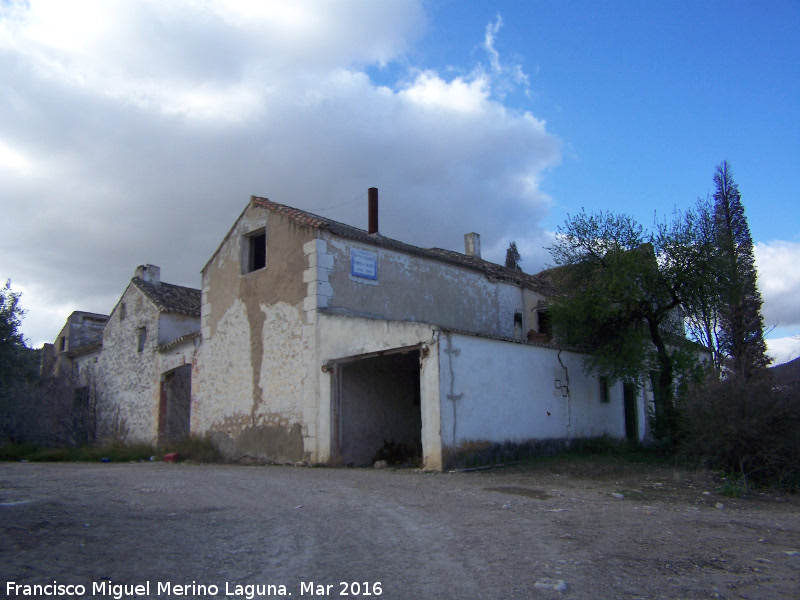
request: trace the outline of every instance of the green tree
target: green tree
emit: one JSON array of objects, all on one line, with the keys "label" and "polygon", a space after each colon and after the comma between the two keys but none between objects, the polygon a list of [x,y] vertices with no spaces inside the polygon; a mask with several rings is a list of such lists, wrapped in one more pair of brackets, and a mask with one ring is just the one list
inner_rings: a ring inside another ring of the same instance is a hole
[{"label": "green tree", "polygon": [[676,213],[671,221],[657,224],[650,233],[629,216],[610,213],[588,214],[583,211],[559,226],[556,244],[548,249],[558,267],[546,272],[555,287],[550,312],[558,344],[587,352],[585,367],[587,371],[640,385],[645,377],[650,378],[654,393],[655,410],[654,433],[659,438],[669,438],[676,433],[675,382],[686,377],[698,366],[696,349],[689,346],[683,332],[683,308],[695,289],[704,285],[709,273],[709,250],[697,236],[698,215],[694,212]]},{"label": "green tree", "polygon": [[720,293],[719,332],[719,347],[729,358],[732,375],[749,379],[766,369],[770,361],[766,354],[763,317],[761,313],[762,299],[758,289],[753,244],[737,184],[733,180],[730,166],[726,160],[717,167],[714,177],[716,189],[714,196],[714,218],[719,274],[718,282]]},{"label": "green tree", "polygon": [[715,372],[721,373],[725,355],[720,346],[720,312],[722,300],[721,290],[718,281],[718,274],[720,270],[720,258],[717,246],[717,235],[713,207],[709,201],[698,200],[696,209],[697,221],[696,232],[699,244],[707,250],[707,260],[703,263],[708,272],[707,276],[700,278],[697,285],[690,291],[684,305],[686,326],[689,337],[709,350]]},{"label": "green tree", "polygon": [[0,390],[5,390],[20,374],[20,367],[26,357],[25,339],[19,329],[25,313],[19,302],[20,293],[12,291],[9,279],[0,291]]},{"label": "green tree", "polygon": [[517,248],[515,241],[511,241],[507,250],[505,260],[505,266],[512,269],[517,270],[521,270],[520,262],[521,260],[521,256]]},{"label": "green tree", "polygon": [[28,429],[27,424],[31,419],[28,399],[31,395],[31,390],[38,373],[38,352],[27,347],[23,336],[19,329],[25,313],[20,304],[20,293],[12,291],[11,284],[9,280],[0,291],[0,440],[22,441]]}]

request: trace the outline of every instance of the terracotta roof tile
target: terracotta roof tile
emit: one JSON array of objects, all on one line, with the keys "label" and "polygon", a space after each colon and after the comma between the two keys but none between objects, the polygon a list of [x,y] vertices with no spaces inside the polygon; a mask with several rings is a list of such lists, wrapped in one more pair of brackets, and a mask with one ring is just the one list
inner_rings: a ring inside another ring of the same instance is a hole
[{"label": "terracotta roof tile", "polygon": [[297,223],[333,233],[338,236],[369,244],[452,264],[482,273],[489,278],[513,283],[543,293],[551,287],[548,282],[536,275],[532,275],[478,258],[452,251],[438,248],[425,249],[377,234],[370,235],[367,231],[291,207],[276,203],[264,198],[253,196],[251,201],[255,205],[286,216]]}]

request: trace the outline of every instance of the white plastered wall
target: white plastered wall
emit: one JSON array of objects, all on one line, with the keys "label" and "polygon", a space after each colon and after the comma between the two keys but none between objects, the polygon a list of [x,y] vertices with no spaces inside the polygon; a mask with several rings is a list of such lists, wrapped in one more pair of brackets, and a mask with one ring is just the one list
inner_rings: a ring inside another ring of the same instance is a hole
[{"label": "white plastered wall", "polygon": [[316,415],[317,429],[316,461],[328,461],[334,452],[333,448],[332,407],[333,373],[322,367],[337,360],[372,353],[416,346],[420,347],[421,362],[420,377],[420,391],[422,430],[423,460],[426,469],[441,469],[442,465],[440,426],[439,421],[439,354],[436,349],[438,342],[438,329],[426,324],[351,317],[320,311],[315,318],[319,343],[315,368],[319,402]]},{"label": "white plastered wall", "polygon": [[[625,439],[625,421],[622,385],[618,383],[609,389],[609,403],[601,402],[599,379],[582,372],[582,355],[540,346],[501,341],[443,331],[439,346],[442,443],[444,447],[458,451],[459,447],[470,442],[494,442],[589,438],[606,434],[619,439]],[[641,392],[637,401],[639,439],[645,434],[645,421]]]},{"label": "white plastered wall", "polygon": [[173,313],[162,313],[159,315],[158,334],[158,343],[163,344],[168,343],[182,336],[199,331],[199,318],[195,316],[191,316]]},{"label": "white plastered wall", "polygon": [[[326,235],[326,241],[319,241],[325,245],[327,259],[324,280],[319,283],[326,292],[325,306],[340,309],[355,315],[382,318],[395,321],[409,321],[433,323],[449,328],[511,338],[522,337],[530,329],[535,327],[533,315],[525,300],[525,293],[519,286],[503,281],[490,280],[485,274],[445,262],[338,237]],[[377,279],[373,280],[352,276],[351,271],[351,251],[369,252],[375,256]],[[518,311],[523,319],[519,332],[515,332],[515,316]],[[539,296],[528,290],[528,295]]]}]

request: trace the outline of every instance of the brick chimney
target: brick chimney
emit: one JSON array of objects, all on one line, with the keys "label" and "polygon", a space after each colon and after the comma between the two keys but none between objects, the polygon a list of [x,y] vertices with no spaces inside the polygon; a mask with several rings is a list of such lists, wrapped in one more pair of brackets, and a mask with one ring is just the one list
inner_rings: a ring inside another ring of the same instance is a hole
[{"label": "brick chimney", "polygon": [[135,276],[149,283],[152,283],[156,285],[160,285],[160,267],[150,264],[145,265],[141,265],[136,268]]},{"label": "brick chimney", "polygon": [[481,258],[481,249],[480,234],[473,232],[464,235],[465,243],[465,255],[476,258]]}]

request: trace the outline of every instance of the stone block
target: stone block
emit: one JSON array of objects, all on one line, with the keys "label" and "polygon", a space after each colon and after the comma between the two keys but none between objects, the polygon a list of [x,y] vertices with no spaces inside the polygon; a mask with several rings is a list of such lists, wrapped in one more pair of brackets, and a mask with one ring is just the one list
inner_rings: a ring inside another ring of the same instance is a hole
[{"label": "stone block", "polygon": [[315,239],[310,241],[303,245],[303,250],[305,255],[311,255],[317,253],[327,253],[327,245],[325,241],[320,239]]}]

